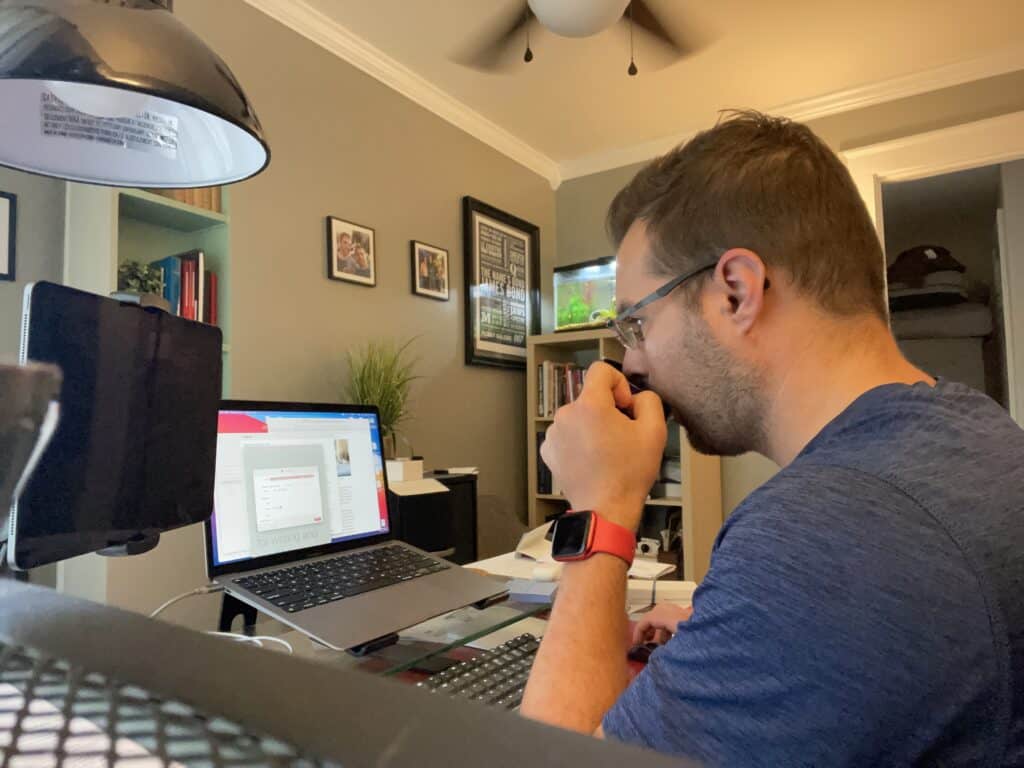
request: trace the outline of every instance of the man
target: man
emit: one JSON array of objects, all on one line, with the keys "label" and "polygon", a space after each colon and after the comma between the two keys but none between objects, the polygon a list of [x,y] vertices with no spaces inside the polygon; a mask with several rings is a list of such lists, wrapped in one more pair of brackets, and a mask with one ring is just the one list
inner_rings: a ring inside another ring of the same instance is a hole
[{"label": "man", "polygon": [[903,358],[887,326],[883,256],[871,222],[846,170],[833,153],[804,126],[754,113],[739,113],[643,169],[612,203],[608,225],[618,248],[619,330],[627,374],[644,379],[652,391],[631,396],[625,377],[602,363],[591,367],[580,399],[559,411],[542,450],[575,510],[593,510],[606,522],[636,531],[646,493],[656,478],[666,435],[658,395],[668,403],[697,450],[731,456],[753,449],[776,461],[783,470],[747,498],[725,522],[688,622],[651,622],[676,633],[630,685],[624,662],[626,563],[607,552],[566,564],[552,615],[522,705],[525,716],[694,758],[709,765],[1024,765],[1024,434],[995,402],[963,385],[932,378]]},{"label": "man", "polygon": [[336,260],[336,271],[344,273],[352,273],[356,271],[356,266],[353,256],[353,249],[352,238],[349,233],[343,232],[337,236]]}]

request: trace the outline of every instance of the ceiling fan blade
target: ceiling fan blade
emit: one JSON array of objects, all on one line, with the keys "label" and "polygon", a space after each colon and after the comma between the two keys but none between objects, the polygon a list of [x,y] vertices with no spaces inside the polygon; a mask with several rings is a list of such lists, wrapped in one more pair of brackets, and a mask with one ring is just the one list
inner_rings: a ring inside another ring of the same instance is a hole
[{"label": "ceiling fan blade", "polygon": [[633,0],[622,18],[628,22],[631,12],[633,22],[639,27],[672,49],[674,53],[681,57],[695,52],[704,45],[698,40],[696,35],[690,34],[682,34],[669,30],[645,0]]},{"label": "ceiling fan blade", "polygon": [[513,15],[506,14],[488,26],[479,36],[476,42],[471,43],[456,52],[451,58],[462,65],[478,69],[492,71],[500,68],[507,50],[518,41],[525,50],[526,40],[522,33],[529,24],[533,23],[535,19],[527,4],[523,2]]}]

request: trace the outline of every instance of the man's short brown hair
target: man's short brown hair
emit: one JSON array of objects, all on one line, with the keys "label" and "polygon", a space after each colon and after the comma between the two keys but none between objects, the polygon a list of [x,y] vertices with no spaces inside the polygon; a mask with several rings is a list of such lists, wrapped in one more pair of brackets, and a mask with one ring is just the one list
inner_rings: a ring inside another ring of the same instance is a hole
[{"label": "man's short brown hair", "polygon": [[875,229],[848,172],[836,155],[803,124],[750,111],[728,113],[717,125],[649,164],[614,198],[607,216],[608,231],[617,247],[635,220],[645,221],[656,270],[674,276],[696,265],[711,263],[729,248],[745,247],[757,253],[769,268],[784,270],[796,287],[829,311],[844,315],[873,313],[885,319],[884,257]]}]

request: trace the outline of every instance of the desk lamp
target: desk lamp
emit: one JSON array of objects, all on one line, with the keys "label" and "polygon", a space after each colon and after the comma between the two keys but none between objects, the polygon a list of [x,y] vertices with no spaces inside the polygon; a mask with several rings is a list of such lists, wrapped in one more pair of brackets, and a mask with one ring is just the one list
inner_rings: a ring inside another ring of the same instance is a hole
[{"label": "desk lamp", "polygon": [[229,184],[260,173],[269,164],[269,148],[251,103],[225,63],[170,13],[172,0],[2,0],[0,8],[0,165],[67,180],[112,186],[183,188]]}]

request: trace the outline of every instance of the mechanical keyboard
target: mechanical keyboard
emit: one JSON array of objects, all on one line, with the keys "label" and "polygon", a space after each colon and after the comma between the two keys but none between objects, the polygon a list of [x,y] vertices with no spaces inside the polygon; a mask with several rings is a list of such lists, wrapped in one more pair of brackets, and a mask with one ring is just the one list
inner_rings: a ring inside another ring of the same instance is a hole
[{"label": "mechanical keyboard", "polygon": [[455,665],[422,681],[417,685],[432,692],[456,696],[512,710],[519,706],[540,640],[531,634],[523,634],[470,660]]}]

